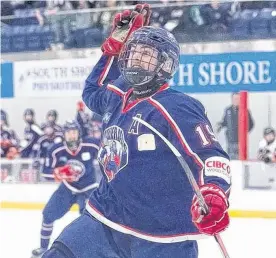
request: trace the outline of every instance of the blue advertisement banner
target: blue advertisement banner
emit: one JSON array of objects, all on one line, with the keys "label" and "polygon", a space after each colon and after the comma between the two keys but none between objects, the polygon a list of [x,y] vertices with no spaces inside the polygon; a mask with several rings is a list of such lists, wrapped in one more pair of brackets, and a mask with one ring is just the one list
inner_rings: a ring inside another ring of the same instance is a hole
[{"label": "blue advertisement banner", "polygon": [[13,85],[13,63],[2,63],[1,66],[1,98],[13,98],[14,94]]},{"label": "blue advertisement banner", "polygon": [[234,92],[243,90],[252,91],[276,91],[276,52],[243,52],[239,53],[212,54],[208,55],[181,55],[179,69],[172,80],[170,81],[170,85],[176,90],[187,93],[222,92]]}]

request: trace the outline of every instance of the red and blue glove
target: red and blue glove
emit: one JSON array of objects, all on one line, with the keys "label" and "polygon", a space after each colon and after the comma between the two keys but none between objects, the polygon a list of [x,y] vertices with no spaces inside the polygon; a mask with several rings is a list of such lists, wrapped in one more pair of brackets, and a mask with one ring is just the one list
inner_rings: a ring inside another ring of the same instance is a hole
[{"label": "red and blue glove", "polygon": [[63,180],[65,180],[69,182],[73,182],[76,181],[76,171],[69,165],[64,165],[66,166],[59,167],[54,169],[54,176],[55,180],[59,182]]},{"label": "red and blue glove", "polygon": [[196,195],[193,197],[192,204],[191,208],[192,220],[200,232],[205,234],[212,235],[224,231],[228,227],[229,223],[229,218],[228,209],[229,205],[227,196],[222,189],[217,186],[213,184],[207,184],[200,187],[200,190],[204,199],[206,203],[209,208],[209,213],[205,214]]},{"label": "red and blue glove", "polygon": [[150,5],[146,4],[137,4],[133,11],[129,10],[125,10],[121,13],[116,14],[113,20],[113,24],[110,36],[106,39],[101,48],[105,55],[114,56],[119,56],[121,50],[124,44],[132,33],[133,31],[137,30],[142,27],[149,25],[149,22],[151,14]]}]

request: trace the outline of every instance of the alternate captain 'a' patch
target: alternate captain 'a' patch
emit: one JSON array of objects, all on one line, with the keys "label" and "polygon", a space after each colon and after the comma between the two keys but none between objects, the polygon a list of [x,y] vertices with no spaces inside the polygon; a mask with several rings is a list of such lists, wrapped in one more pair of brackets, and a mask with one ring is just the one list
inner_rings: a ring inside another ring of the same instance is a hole
[{"label": "alternate captain 'a' patch", "polygon": [[[139,131],[139,124],[140,124],[137,120],[133,120],[133,122],[132,122],[130,127],[128,131],[129,135],[130,134],[138,135]],[[142,114],[136,114],[135,117],[140,118],[142,117]]]}]

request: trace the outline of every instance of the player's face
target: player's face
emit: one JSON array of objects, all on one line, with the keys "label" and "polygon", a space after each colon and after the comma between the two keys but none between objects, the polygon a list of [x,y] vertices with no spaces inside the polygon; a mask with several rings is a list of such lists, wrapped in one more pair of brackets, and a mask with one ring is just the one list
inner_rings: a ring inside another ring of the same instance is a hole
[{"label": "player's face", "polygon": [[52,136],[54,133],[54,128],[50,127],[46,127],[44,130],[44,134],[48,136]]},{"label": "player's face", "polygon": [[265,138],[267,142],[273,142],[275,138],[275,135],[272,133],[270,133],[266,135],[265,134]]},{"label": "player's face", "polygon": [[78,141],[79,137],[79,131],[77,130],[68,130],[70,131],[66,131],[64,137],[65,135],[65,139],[67,142],[71,142]]},{"label": "player's face", "polygon": [[54,122],[55,120],[55,116],[53,116],[49,115],[48,117],[47,115],[47,120],[50,122]]},{"label": "player's face", "polygon": [[239,106],[240,101],[240,97],[239,94],[234,94],[232,97],[232,102],[234,106]]},{"label": "player's face", "polygon": [[26,115],[25,117],[25,121],[30,122],[34,121],[33,120],[33,116],[31,115]]},{"label": "player's face", "polygon": [[137,45],[131,47],[130,53],[127,65],[128,68],[136,67],[139,68],[143,68],[144,70],[151,71],[151,72],[155,70],[157,66],[158,61],[157,56],[158,58],[158,52],[155,48],[145,45],[141,44],[137,44]]},{"label": "player's face", "polygon": [[100,130],[96,130],[92,132],[94,133],[92,134],[94,138],[99,139],[101,138],[101,131]]}]

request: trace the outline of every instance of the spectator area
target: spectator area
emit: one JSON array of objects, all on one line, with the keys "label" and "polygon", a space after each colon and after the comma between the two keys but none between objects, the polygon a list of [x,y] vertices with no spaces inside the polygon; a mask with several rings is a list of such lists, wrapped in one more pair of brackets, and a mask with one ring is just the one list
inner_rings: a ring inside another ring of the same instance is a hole
[{"label": "spectator area", "polygon": [[[118,11],[116,7],[120,9],[122,6],[135,4],[140,1],[79,1],[56,1],[60,4],[53,4],[54,1],[3,1],[1,4],[1,53],[48,50],[57,47],[69,49],[72,48],[80,48],[99,47],[106,36],[108,35],[113,14]],[[209,4],[190,5],[184,1],[152,1],[153,10],[151,22],[151,26],[159,26],[164,27],[173,33],[180,43],[189,42],[212,41],[276,38],[276,1],[266,1],[226,2],[211,0]]]}]

